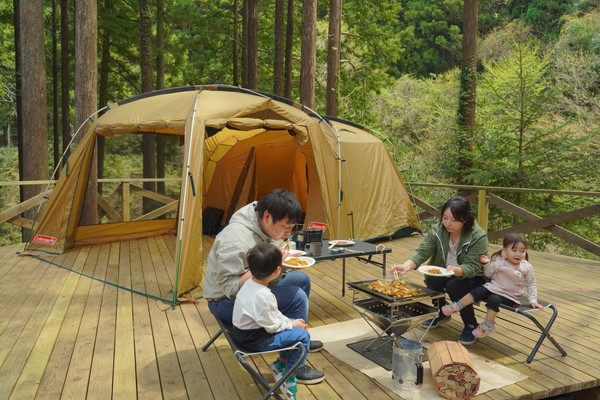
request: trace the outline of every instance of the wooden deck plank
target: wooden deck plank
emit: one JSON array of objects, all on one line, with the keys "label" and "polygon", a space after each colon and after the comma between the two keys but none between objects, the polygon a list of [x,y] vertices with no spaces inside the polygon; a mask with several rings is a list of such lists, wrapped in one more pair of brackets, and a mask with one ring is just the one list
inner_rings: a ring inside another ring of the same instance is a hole
[{"label": "wooden deck plank", "polygon": [[[99,317],[102,301],[102,295],[104,290],[105,284],[99,281],[93,280],[90,284],[90,288],[72,353],[77,357],[72,357],[68,369],[61,397],[67,399],[77,399],[86,398],[90,379],[90,375],[97,332],[99,324]],[[94,276],[99,279],[105,279],[111,246],[110,244],[102,244],[100,250],[94,272]],[[106,385],[110,383],[107,382],[99,382]]]},{"label": "wooden deck plank", "polygon": [[[112,394],[113,398],[134,399],[137,394],[135,359],[135,347],[132,298],[133,294],[129,290],[118,289],[117,294],[114,368],[113,373],[113,390]],[[118,277],[119,285],[126,288],[132,288],[130,253],[130,242],[122,242],[120,247]]]},{"label": "wooden deck plank", "polygon": [[[89,383],[86,396],[92,398],[102,399],[103,398],[111,398],[114,383],[113,379],[115,348],[115,337],[117,306],[117,288],[111,285],[105,284],[103,288],[96,335],[89,378]],[[109,253],[105,279],[109,282],[118,282],[119,268],[119,254],[121,246],[120,242],[116,243],[111,243]]]},{"label": "wooden deck plank", "polygon": [[[133,315],[135,338],[135,366],[137,385],[137,398],[140,400],[160,398],[162,395],[160,382],[160,378],[154,341],[151,325],[149,307],[155,307],[155,301],[144,296],[137,295],[132,298]],[[142,261],[140,251],[140,242],[136,240],[130,242],[130,257],[132,277],[132,289],[146,294],[145,275],[150,272],[150,268],[146,268],[142,267]]]},{"label": "wooden deck plank", "polygon": [[[80,275],[73,273],[69,273],[44,324],[15,385],[11,398],[34,398],[58,337],[67,313],[72,303],[73,297],[80,279]],[[92,250],[88,245],[81,249],[73,267],[78,268],[85,266],[86,262],[91,250],[97,255],[97,251]]]},{"label": "wooden deck plank", "polygon": [[[32,348],[56,300],[57,294],[69,274],[64,270],[49,272],[48,277],[52,279],[39,281],[42,296],[27,296],[12,320],[10,325],[3,333],[0,341],[3,345],[0,349],[0,377],[0,399],[7,399],[11,394]],[[49,271],[53,268],[43,268]],[[30,293],[36,293],[35,289]]]},{"label": "wooden deck plank", "polygon": [[[166,315],[154,302],[149,304],[150,319],[156,352],[156,358],[158,363],[160,374],[160,379],[163,398],[168,399],[183,399],[187,397],[184,380],[180,371],[180,367],[168,322]],[[145,273],[146,287],[149,293],[153,293],[161,296],[158,270],[163,268],[162,261],[156,246],[156,242],[154,238],[140,240],[140,249],[142,265],[144,265],[144,271],[146,271],[146,266],[153,269],[151,272]]]},{"label": "wooden deck plank", "polygon": [[[85,308],[92,282],[92,279],[80,278],[78,283],[70,305],[50,357],[40,381],[36,396],[38,399],[60,398],[66,378],[70,362],[72,357],[77,336]],[[86,267],[83,272],[89,275],[93,275],[96,266],[100,251],[100,246],[94,246],[91,250],[86,261]]]}]

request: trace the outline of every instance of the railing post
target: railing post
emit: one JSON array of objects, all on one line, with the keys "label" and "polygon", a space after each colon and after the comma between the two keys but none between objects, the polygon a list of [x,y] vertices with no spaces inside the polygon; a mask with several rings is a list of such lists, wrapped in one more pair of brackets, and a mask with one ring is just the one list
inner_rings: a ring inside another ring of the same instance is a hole
[{"label": "railing post", "polygon": [[122,185],[123,217],[123,221],[126,222],[131,220],[130,203],[130,182],[128,182],[124,181]]},{"label": "railing post", "polygon": [[477,219],[478,223],[483,230],[487,232],[488,230],[489,203],[487,196],[487,190],[478,190],[478,217]]}]

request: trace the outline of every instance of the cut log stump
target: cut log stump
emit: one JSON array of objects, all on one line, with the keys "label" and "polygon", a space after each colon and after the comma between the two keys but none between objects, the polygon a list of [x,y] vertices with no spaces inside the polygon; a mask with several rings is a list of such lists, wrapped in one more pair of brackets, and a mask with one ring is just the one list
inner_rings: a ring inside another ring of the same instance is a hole
[{"label": "cut log stump", "polygon": [[468,399],[476,395],[479,388],[480,378],[476,371],[466,348],[458,342],[448,341],[439,341],[432,344],[427,350],[427,354],[430,364],[434,385],[439,394],[450,400]]}]

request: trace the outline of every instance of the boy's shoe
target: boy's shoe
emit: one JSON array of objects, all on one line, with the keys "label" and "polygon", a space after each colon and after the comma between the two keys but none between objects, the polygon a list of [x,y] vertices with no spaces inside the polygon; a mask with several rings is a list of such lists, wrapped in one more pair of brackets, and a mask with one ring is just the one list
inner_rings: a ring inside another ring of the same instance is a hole
[{"label": "boy's shoe", "polygon": [[426,329],[428,328],[433,329],[434,329],[445,323],[449,322],[451,320],[451,316],[441,315],[441,314],[436,317],[432,319],[429,319],[424,322],[423,322],[421,326]]},{"label": "boy's shoe", "polygon": [[476,341],[476,337],[474,335],[474,329],[477,329],[472,325],[466,325],[463,330],[460,336],[459,337],[458,342],[466,346],[472,344]]},{"label": "boy's shoe", "polygon": [[[289,400],[295,400],[297,395],[297,387],[296,385],[297,379],[293,374],[287,380],[279,389],[285,398]],[[269,365],[269,367],[273,375],[276,382],[280,380],[286,371],[286,363],[278,359],[276,361]]]},{"label": "boy's shoe", "polygon": [[446,316],[450,316],[451,314],[456,313],[460,311],[458,306],[456,302],[452,302],[451,304],[443,306],[441,309],[442,313]]},{"label": "boy's shoe", "polygon": [[281,386],[281,390],[288,400],[296,400],[297,396],[297,384],[296,386],[297,378],[293,375]]},{"label": "boy's shoe", "polygon": [[305,364],[304,366],[299,367],[296,371],[297,384],[298,383],[310,385],[308,384],[316,384],[322,382],[324,379],[324,373],[317,371],[313,369],[309,366]]},{"label": "boy's shoe", "polygon": [[490,327],[485,326],[487,325],[479,324],[474,330],[473,328],[472,334],[476,337],[484,337],[495,332],[496,328],[495,329],[495,324]]},{"label": "boy's shoe", "polygon": [[311,340],[309,346],[309,352],[317,352],[322,350],[323,348],[323,344],[321,341],[315,340]]}]

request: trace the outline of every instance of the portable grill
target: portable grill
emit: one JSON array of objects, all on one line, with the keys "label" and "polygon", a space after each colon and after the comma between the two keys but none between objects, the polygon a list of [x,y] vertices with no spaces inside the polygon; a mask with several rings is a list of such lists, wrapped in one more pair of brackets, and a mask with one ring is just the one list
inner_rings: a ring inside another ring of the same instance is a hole
[{"label": "portable grill", "polygon": [[[438,308],[420,302],[444,297],[444,293],[437,292],[427,288],[410,283],[405,284],[421,289],[424,293],[415,296],[399,297],[385,295],[368,288],[375,280],[370,281],[348,282],[348,286],[353,290],[353,306],[361,315],[377,335],[374,339],[370,339],[348,344],[347,346],[387,369],[391,370],[392,341],[406,332],[416,327],[426,320],[437,316]],[[373,325],[381,329],[383,334],[376,330]],[[390,336],[384,338],[384,333]]]}]

